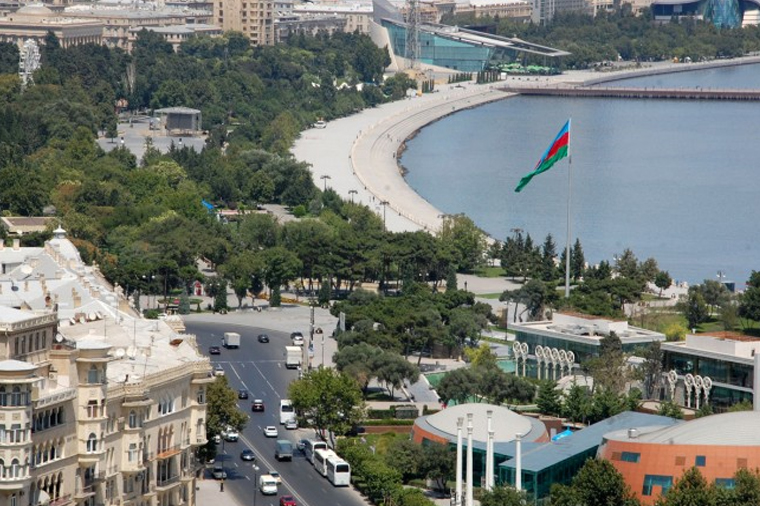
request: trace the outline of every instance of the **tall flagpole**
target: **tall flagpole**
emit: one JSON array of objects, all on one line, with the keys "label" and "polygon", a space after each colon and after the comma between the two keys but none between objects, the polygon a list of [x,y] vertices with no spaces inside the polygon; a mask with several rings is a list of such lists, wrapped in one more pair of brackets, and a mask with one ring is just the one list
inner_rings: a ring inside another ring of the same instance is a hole
[{"label": "tall flagpole", "polygon": [[570,252],[571,230],[571,220],[570,216],[571,206],[572,182],[572,160],[570,136],[571,126],[571,118],[568,121],[568,166],[568,183],[567,206],[567,224],[566,253],[565,294],[565,298],[569,298],[570,284]]}]

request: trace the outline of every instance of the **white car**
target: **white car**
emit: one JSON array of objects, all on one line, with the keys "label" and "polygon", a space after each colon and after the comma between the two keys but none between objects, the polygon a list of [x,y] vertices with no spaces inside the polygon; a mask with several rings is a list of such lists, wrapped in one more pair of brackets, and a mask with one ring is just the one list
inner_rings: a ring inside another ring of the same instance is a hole
[{"label": "white car", "polygon": [[228,442],[237,442],[239,438],[239,434],[234,428],[230,427],[229,427],[224,431],[223,435],[224,439]]},{"label": "white car", "polygon": [[298,428],[297,420],[295,419],[290,419],[285,422],[284,426],[286,430],[294,430]]},{"label": "white car", "polygon": [[295,346],[303,346],[304,344],[304,339],[302,335],[298,334],[299,335],[294,335],[292,338],[292,344]]},{"label": "white car", "polygon": [[224,376],[225,374],[225,372],[221,364],[216,364],[214,367],[214,375],[217,376]]},{"label": "white car", "polygon": [[281,478],[280,474],[277,471],[271,470],[267,472],[276,482],[277,484],[281,484]]},{"label": "white car", "polygon": [[276,426],[266,426],[263,431],[265,436],[268,437],[277,437],[278,435],[278,430]]}]

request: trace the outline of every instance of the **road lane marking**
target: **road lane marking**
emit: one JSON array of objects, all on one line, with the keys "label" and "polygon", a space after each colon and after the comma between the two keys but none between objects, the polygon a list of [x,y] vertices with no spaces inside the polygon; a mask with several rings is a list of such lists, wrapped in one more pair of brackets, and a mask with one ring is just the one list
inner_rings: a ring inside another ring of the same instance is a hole
[{"label": "road lane marking", "polygon": [[[274,470],[277,468],[263,457],[263,453],[258,451],[258,450],[245,436],[241,435],[243,442],[257,454],[257,458],[254,462],[260,469],[260,471],[270,470]],[[300,505],[305,506],[309,506],[308,502],[304,500],[302,496],[297,492],[295,490],[281,474],[280,476],[281,480],[281,484],[286,486],[289,490],[291,495],[295,497]]]}]

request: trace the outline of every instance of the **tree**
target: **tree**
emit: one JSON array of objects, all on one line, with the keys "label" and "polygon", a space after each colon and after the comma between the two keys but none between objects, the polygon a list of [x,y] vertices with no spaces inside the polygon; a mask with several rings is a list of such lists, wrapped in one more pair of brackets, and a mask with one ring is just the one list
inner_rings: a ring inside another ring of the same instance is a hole
[{"label": "tree", "polygon": [[482,343],[476,348],[465,349],[465,357],[471,364],[474,369],[484,370],[498,367],[497,360],[498,362],[498,357],[491,347],[488,343]]},{"label": "tree", "polygon": [[226,427],[230,426],[241,432],[247,424],[248,416],[237,408],[237,396],[234,390],[230,387],[226,376],[217,376],[214,382],[208,385],[206,393],[206,412],[207,421],[206,425],[207,439],[211,440],[213,436],[221,433]]},{"label": "tree", "polygon": [[551,234],[548,234],[541,249],[541,279],[546,282],[552,281],[557,278],[557,268],[555,264],[556,256],[557,256],[555,243]]},{"label": "tree", "polygon": [[214,297],[214,304],[213,308],[215,313],[224,313],[229,309],[227,299],[227,281],[223,279],[219,279],[216,283],[218,288]]},{"label": "tree", "polygon": [[402,438],[398,438],[392,442],[384,456],[387,465],[396,469],[401,473],[403,482],[406,483],[411,479],[420,476],[421,463],[423,458],[423,452],[420,444],[416,443],[410,439]]},{"label": "tree", "polygon": [[[741,297],[738,311],[739,317],[754,321],[760,321],[760,272],[755,271],[753,270],[747,283],[747,286],[744,293]],[[745,324],[745,328],[749,326],[749,324]]]},{"label": "tree", "polygon": [[478,377],[472,368],[460,368],[449,372],[442,378],[436,390],[441,400],[445,405],[454,400],[458,404],[466,403],[472,397],[474,397],[477,392]]},{"label": "tree", "polygon": [[564,398],[562,415],[575,423],[585,423],[591,411],[591,397],[586,387],[573,383]]},{"label": "tree", "polygon": [[[276,289],[279,295],[279,288],[282,284],[295,278],[300,270],[302,265],[300,261],[296,255],[283,247],[279,246],[262,251],[257,259],[257,270],[262,278],[271,289]],[[274,308],[280,305],[271,300],[270,303]]]},{"label": "tree", "polygon": [[480,498],[480,506],[523,506],[529,503],[525,492],[516,490],[516,489],[510,486],[497,486],[490,490],[482,490]]},{"label": "tree", "polygon": [[687,320],[687,322],[689,329],[696,329],[697,326],[707,320],[709,316],[709,312],[702,293],[695,287],[693,286],[689,288],[685,302],[679,303],[682,312]]},{"label": "tree", "polygon": [[355,379],[346,374],[330,368],[322,368],[307,372],[302,378],[291,383],[288,389],[288,395],[291,400],[298,415],[299,425],[312,427],[322,434],[327,433],[333,444],[335,435],[343,435],[360,422],[364,416],[364,406],[361,389]]},{"label": "tree", "polygon": [[469,272],[482,263],[487,245],[486,236],[475,224],[471,219],[463,215],[445,216],[439,237],[443,246],[451,251],[453,255],[454,263],[460,271]]},{"label": "tree", "polygon": [[573,280],[577,280],[584,276],[585,268],[586,270],[585,261],[585,256],[579,239],[576,240],[571,250],[570,267],[570,274]]},{"label": "tree", "polygon": [[640,368],[644,386],[644,394],[647,399],[651,399],[659,389],[662,378],[663,364],[663,353],[659,341],[655,341],[645,349],[643,355],[644,361]]},{"label": "tree", "polygon": [[621,277],[631,279],[637,279],[639,276],[639,267],[638,260],[633,252],[629,249],[625,249],[623,253],[618,257],[615,258],[615,269]]},{"label": "tree", "polygon": [[402,356],[392,352],[386,352],[375,358],[375,362],[373,365],[377,379],[383,382],[392,400],[394,398],[395,390],[401,388],[406,382],[411,383],[415,383],[419,377],[420,371],[418,367],[410,363]]},{"label": "tree", "polygon": [[539,411],[544,414],[552,416],[558,416],[562,409],[562,404],[559,392],[558,393],[556,381],[542,381],[539,385],[538,394],[536,401]]},{"label": "tree", "polygon": [[658,415],[670,417],[676,419],[683,419],[683,412],[681,408],[676,404],[672,401],[666,401],[661,403],[658,411]]},{"label": "tree", "polygon": [[672,279],[668,272],[669,271],[659,271],[656,275],[654,279],[654,283],[656,287],[660,289],[659,297],[663,296],[662,295],[662,291],[670,287],[672,283]]},{"label": "tree", "polygon": [[638,502],[621,475],[609,461],[602,459],[589,459],[573,479],[569,486],[559,485],[552,486],[551,493],[551,506],[637,506]]},{"label": "tree", "polygon": [[659,498],[655,503],[656,506],[711,506],[714,502],[714,488],[709,484],[696,467],[692,467],[684,472],[680,478],[675,483],[667,492],[664,496]]},{"label": "tree", "polygon": [[445,444],[430,443],[422,446],[422,455],[420,461],[420,471],[426,478],[433,481],[435,490],[442,490],[446,488],[446,482],[453,477],[455,466],[455,458],[449,446]]},{"label": "tree", "polygon": [[183,290],[180,296],[178,308],[178,313],[181,315],[186,315],[190,313],[190,302],[189,297],[186,290]]},{"label": "tree", "polygon": [[343,372],[356,379],[366,394],[369,383],[372,379],[376,377],[376,371],[374,367],[377,357],[385,352],[380,348],[363,342],[353,345],[341,347],[333,356],[333,361],[338,371]]},{"label": "tree", "polygon": [[[558,298],[557,292],[546,284],[539,280],[531,279],[520,288],[516,290],[506,290],[499,298],[500,301],[505,301],[514,302],[525,307],[523,312],[527,312],[531,321],[542,318],[545,308],[555,302]],[[517,315],[517,311],[515,311],[515,318]]]}]

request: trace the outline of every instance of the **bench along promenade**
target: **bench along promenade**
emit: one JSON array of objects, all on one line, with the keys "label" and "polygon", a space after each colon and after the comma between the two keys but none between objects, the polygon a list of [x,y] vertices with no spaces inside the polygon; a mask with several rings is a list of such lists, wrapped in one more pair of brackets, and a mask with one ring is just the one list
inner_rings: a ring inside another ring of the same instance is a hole
[{"label": "bench along promenade", "polygon": [[713,89],[691,88],[663,88],[629,87],[570,86],[563,84],[554,85],[543,83],[536,86],[510,86],[500,87],[501,91],[523,95],[542,96],[605,98],[677,99],[747,101],[760,101],[760,90],[748,89]]}]

